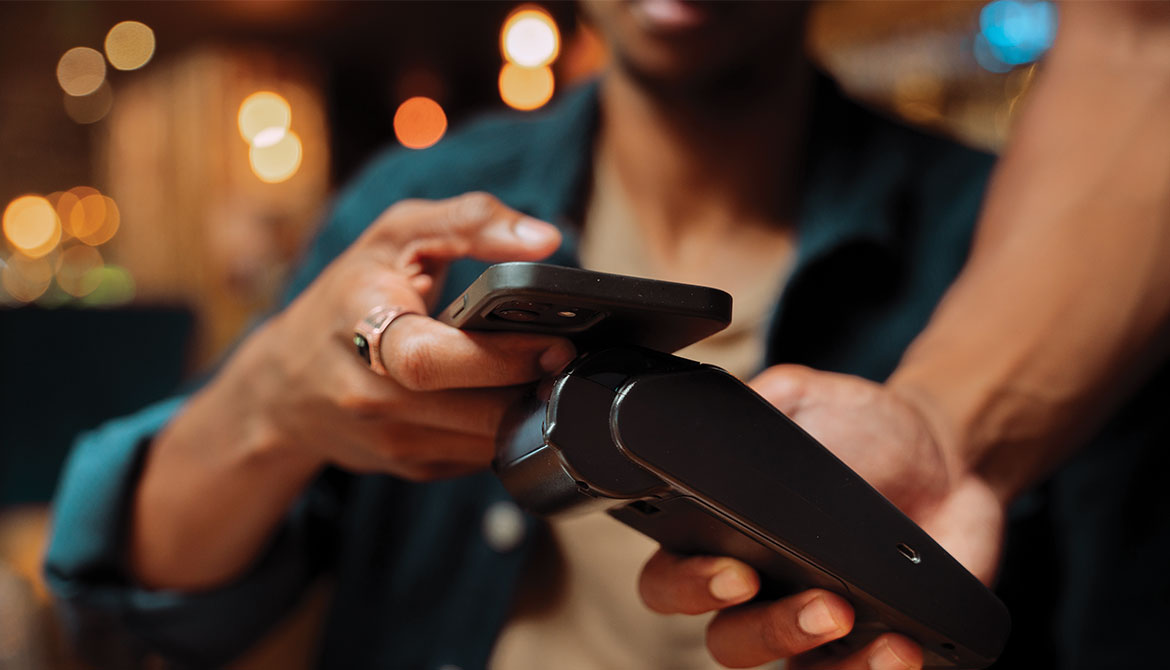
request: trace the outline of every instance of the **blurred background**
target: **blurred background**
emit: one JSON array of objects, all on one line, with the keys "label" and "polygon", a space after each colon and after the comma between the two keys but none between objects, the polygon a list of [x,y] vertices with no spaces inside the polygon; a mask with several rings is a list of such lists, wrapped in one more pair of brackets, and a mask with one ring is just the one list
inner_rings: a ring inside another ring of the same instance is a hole
[{"label": "blurred background", "polygon": [[[0,2],[0,205],[3,209],[0,276],[0,669],[77,667],[56,637],[38,574],[50,499],[59,469],[75,434],[158,399],[210,368],[246,327],[273,306],[291,267],[327,209],[330,198],[369,158],[390,147],[423,152],[470,115],[497,109],[536,114],[562,91],[602,71],[607,55],[570,3],[464,2],[357,2],[225,0],[218,2]],[[1014,107],[1027,92],[1036,64],[1056,33],[1056,12],[1051,2],[820,2],[811,14],[809,54],[855,97],[904,122],[995,152],[1010,132]],[[240,667],[296,667],[278,652],[260,649]],[[303,618],[286,627],[305,638],[313,623]]]}]

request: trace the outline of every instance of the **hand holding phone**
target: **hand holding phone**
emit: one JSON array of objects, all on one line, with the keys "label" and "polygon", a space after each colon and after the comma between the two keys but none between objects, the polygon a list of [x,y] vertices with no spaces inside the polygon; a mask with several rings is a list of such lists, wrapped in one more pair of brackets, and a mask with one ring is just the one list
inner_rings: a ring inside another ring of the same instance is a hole
[{"label": "hand holding phone", "polygon": [[714,288],[528,262],[493,264],[473,282],[464,293],[438,315],[440,321],[465,330],[491,331],[498,330],[562,335],[570,339],[582,351],[617,345],[634,345],[671,353],[722,330],[731,322],[732,298],[728,293]]}]

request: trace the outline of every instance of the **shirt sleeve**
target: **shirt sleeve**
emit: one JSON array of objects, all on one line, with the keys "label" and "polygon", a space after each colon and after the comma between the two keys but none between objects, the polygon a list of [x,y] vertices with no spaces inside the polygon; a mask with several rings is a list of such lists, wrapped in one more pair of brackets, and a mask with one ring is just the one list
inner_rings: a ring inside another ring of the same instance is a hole
[{"label": "shirt sleeve", "polygon": [[322,476],[290,511],[286,524],[278,531],[269,548],[244,576],[222,587],[194,594],[145,589],[136,584],[124,563],[129,506],[149,440],[179,410],[185,398],[174,398],[150,407],[130,417],[114,421],[81,437],[66,465],[55,504],[53,532],[46,559],[46,577],[57,598],[61,617],[83,656],[102,667],[137,667],[136,660],[150,651],[199,667],[219,666],[243,651],[290,608],[326,560],[318,548],[326,545],[321,536],[328,524],[322,524],[338,501],[328,479],[337,473]]},{"label": "shirt sleeve", "polygon": [[[78,438],[63,471],[55,498],[52,536],[45,562],[46,579],[55,596],[61,620],[82,656],[101,667],[139,667],[135,660],[151,652],[194,667],[217,667],[243,652],[293,606],[309,582],[331,561],[338,518],[349,476],[330,469],[298,500],[266,550],[246,573],[223,587],[197,593],[145,589],[135,582],[125,560],[130,507],[144,457],[154,436],[182,409],[186,396],[163,401],[130,416],[106,424]],[[359,235],[388,202],[400,196],[385,189],[384,170],[372,170],[335,204],[333,214],[310,246],[282,302],[286,305]]]}]

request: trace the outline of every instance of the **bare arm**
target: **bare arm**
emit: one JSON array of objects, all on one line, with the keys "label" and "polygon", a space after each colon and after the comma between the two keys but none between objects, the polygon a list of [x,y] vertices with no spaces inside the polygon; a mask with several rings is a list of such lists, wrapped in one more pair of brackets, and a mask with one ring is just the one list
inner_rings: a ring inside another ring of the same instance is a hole
[{"label": "bare arm", "polygon": [[[1170,133],[1170,5],[1163,3],[1063,3],[1059,39],[1042,66],[1037,85],[993,177],[969,262],[887,384],[793,366],[772,367],[751,383],[758,391],[812,433],[924,527],[973,573],[989,583],[999,562],[1006,507],[1013,497],[1051,470],[1090,434],[1150,367],[1165,356],[1170,315]],[[759,581],[749,568],[730,559],[658,557],[645,566],[640,585],[645,602],[657,611],[693,613],[723,609],[708,630],[708,648],[724,664],[740,667],[797,655],[790,667],[808,667],[804,652],[850,632],[853,610],[839,596],[814,590],[771,603],[726,609],[753,597]],[[905,637],[885,635],[831,667],[921,668],[922,652]]]},{"label": "bare arm", "polygon": [[1170,8],[1159,3],[1067,3],[1062,6],[1059,38],[1042,68],[1035,89],[993,178],[969,263],[889,383],[917,401],[956,468],[975,470],[985,477],[1004,502],[1043,475],[1085,439],[1164,350],[1165,328],[1170,316],[1170,155]]}]

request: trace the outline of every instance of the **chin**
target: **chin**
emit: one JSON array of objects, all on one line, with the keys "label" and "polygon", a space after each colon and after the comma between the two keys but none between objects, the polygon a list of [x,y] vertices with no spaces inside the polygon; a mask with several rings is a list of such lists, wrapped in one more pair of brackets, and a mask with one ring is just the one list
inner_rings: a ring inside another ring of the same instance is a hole
[{"label": "chin", "polygon": [[722,79],[728,74],[754,68],[760,61],[778,53],[799,53],[792,43],[802,41],[807,2],[692,2],[684,0],[588,0],[582,4],[586,15],[607,41],[620,65],[640,80],[662,87],[702,88],[705,83]]}]

